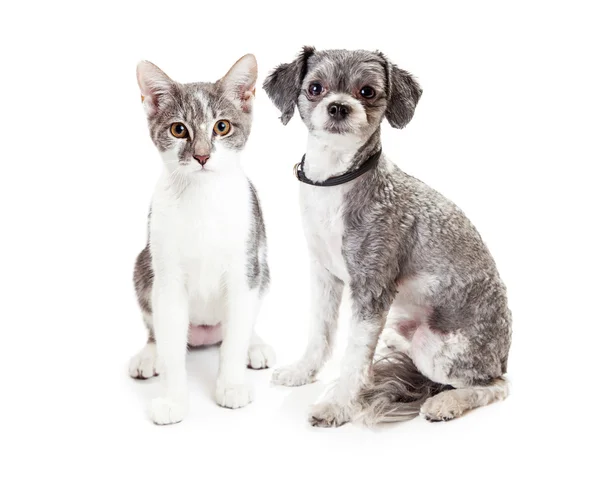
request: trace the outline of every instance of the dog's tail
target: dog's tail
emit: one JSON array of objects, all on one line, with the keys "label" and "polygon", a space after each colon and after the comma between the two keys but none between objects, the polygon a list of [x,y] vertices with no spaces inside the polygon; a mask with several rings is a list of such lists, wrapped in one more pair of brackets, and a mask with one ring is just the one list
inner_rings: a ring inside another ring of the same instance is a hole
[{"label": "dog's tail", "polygon": [[372,382],[363,389],[359,395],[359,404],[362,410],[355,419],[369,425],[378,423],[406,421],[418,416],[422,405],[426,399],[448,389],[453,389],[452,386],[440,384],[432,381],[420,373],[412,361],[406,354],[399,352],[393,352],[375,361],[373,365]]}]

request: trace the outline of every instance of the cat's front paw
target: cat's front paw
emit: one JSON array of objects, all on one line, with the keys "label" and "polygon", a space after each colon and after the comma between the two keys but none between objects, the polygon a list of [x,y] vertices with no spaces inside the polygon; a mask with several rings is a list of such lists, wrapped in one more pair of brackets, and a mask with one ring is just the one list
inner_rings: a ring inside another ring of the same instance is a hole
[{"label": "cat's front paw", "polygon": [[136,379],[147,379],[159,375],[159,369],[157,364],[156,343],[149,343],[130,360],[129,369],[129,375]]},{"label": "cat's front paw", "polygon": [[315,371],[300,363],[297,363],[292,365],[275,370],[272,376],[271,382],[276,385],[281,385],[290,387],[301,386],[315,381]]},{"label": "cat's front paw", "polygon": [[153,422],[158,425],[163,425],[174,424],[182,421],[187,413],[188,409],[188,401],[183,399],[176,399],[165,397],[158,397],[151,402],[150,415]]},{"label": "cat's front paw", "polygon": [[217,381],[216,394],[216,403],[225,408],[235,409],[243,407],[249,404],[253,399],[253,394],[252,389],[249,385],[243,384],[229,384],[221,381]]},{"label": "cat's front paw", "polygon": [[313,406],[309,416],[309,421],[312,426],[321,427],[338,427],[352,420],[352,411],[349,406],[334,402],[325,401],[316,404]]},{"label": "cat's front paw", "polygon": [[275,362],[275,354],[273,350],[269,345],[265,344],[256,344],[250,346],[248,351],[247,366],[252,369],[263,369],[271,367]]}]

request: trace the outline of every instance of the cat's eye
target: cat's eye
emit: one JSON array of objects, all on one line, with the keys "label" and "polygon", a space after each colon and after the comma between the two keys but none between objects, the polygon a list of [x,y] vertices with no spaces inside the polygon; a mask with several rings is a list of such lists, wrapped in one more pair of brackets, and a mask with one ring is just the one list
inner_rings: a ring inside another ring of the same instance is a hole
[{"label": "cat's eye", "polygon": [[317,82],[314,82],[309,85],[308,90],[309,94],[312,96],[318,96],[322,94],[324,89],[321,83]]},{"label": "cat's eye", "polygon": [[215,123],[213,130],[216,135],[220,136],[224,136],[228,134],[231,129],[231,125],[229,121],[225,120],[220,120]]},{"label": "cat's eye", "polygon": [[376,92],[375,91],[372,87],[368,86],[364,86],[360,91],[360,94],[363,98],[370,99],[374,97]]},{"label": "cat's eye", "polygon": [[189,133],[186,127],[182,123],[178,122],[171,124],[170,130],[171,134],[175,137],[177,138],[184,139],[189,137]]}]

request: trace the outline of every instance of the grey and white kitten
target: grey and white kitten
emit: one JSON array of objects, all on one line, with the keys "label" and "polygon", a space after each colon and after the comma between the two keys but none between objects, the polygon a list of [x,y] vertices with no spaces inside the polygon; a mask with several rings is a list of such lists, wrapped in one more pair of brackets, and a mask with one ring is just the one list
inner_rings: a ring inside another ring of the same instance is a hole
[{"label": "grey and white kitten", "polygon": [[[331,352],[343,288],[349,287],[352,305],[351,332],[340,376],[331,396],[314,406],[309,419],[315,426],[338,426],[359,417],[369,422],[407,420],[421,413],[429,421],[448,420],[462,415],[465,411],[506,397],[509,388],[504,378],[511,341],[511,317],[505,289],[489,251],[473,225],[453,203],[417,179],[411,177],[382,155],[377,167],[350,182],[329,188],[300,183],[302,218],[311,260],[312,277],[311,336],[304,356],[296,363],[275,371],[272,382],[293,387],[312,382]],[[286,125],[297,108],[309,132],[304,169],[305,176],[316,182],[356,169],[381,148],[379,127],[385,117],[394,128],[404,128],[410,121],[422,92],[416,80],[407,72],[396,67],[380,52],[335,50],[319,51],[306,47],[294,61],[279,66],[264,82],[265,91],[282,113],[281,120]],[[374,351],[387,320],[387,328],[381,338],[396,351],[373,364]]]},{"label": "grey and white kitten", "polygon": [[252,400],[252,391],[245,381],[246,367],[258,369],[270,366],[274,360],[273,350],[253,332],[261,301],[269,285],[265,228],[257,193],[240,166],[240,156],[250,132],[257,67],[254,55],[245,55],[216,83],[178,84],[150,62],[138,64],[137,76],[148,121],[150,135],[164,162],[164,168],[153,195],[148,232],[148,244],[138,256],[134,273],[135,288],[148,333],[148,343],[131,361],[129,370],[131,377],[144,379],[160,374],[164,393],[151,403],[151,419],[158,424],[176,423],[183,419],[188,409],[187,381],[185,367],[187,347],[221,343],[219,372],[216,387],[216,402],[227,408],[242,408]]}]

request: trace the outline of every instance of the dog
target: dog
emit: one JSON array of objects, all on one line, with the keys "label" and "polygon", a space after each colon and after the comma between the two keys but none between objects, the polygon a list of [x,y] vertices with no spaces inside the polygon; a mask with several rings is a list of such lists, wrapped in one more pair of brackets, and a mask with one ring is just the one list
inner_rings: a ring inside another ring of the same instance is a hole
[{"label": "dog", "polygon": [[[401,421],[421,415],[429,421],[446,421],[460,416],[467,411],[507,397],[509,384],[505,377],[513,326],[505,289],[492,256],[474,226],[453,203],[423,183],[403,172],[381,152],[381,123],[385,117],[393,128],[403,128],[411,121],[422,90],[414,77],[389,61],[381,52],[334,50],[319,51],[306,46],[292,62],[279,65],[265,80],[263,87],[287,124],[297,109],[309,132],[306,153],[296,172],[300,185],[302,220],[309,251],[311,276],[311,334],[305,354],[297,363],[275,370],[271,381],[277,385],[298,386],[312,382],[331,352],[344,286],[349,287],[352,313],[349,340],[338,380],[328,397],[312,407],[309,418],[313,426],[335,427],[356,419],[371,423]],[[374,362],[374,356],[380,335],[391,352]]]}]

